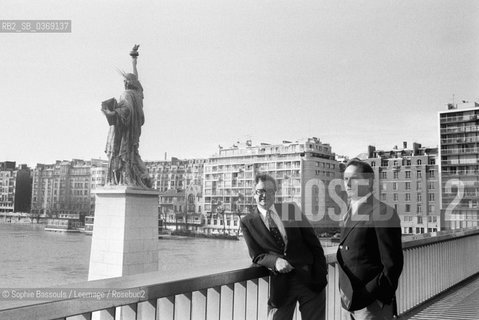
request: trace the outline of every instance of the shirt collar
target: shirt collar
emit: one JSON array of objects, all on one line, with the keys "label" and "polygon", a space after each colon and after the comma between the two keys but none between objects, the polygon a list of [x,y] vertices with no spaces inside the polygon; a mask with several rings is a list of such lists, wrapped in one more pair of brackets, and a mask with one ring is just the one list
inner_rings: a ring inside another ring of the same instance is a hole
[{"label": "shirt collar", "polygon": [[266,215],[268,211],[269,210],[275,212],[274,205],[274,203],[269,209],[265,209],[260,207],[261,206],[257,206],[258,211],[260,212],[263,217],[266,217]]},{"label": "shirt collar", "polygon": [[369,192],[369,193],[362,197],[358,199],[351,199],[351,205],[358,206],[362,204],[368,200],[368,199],[372,194],[372,192]]}]

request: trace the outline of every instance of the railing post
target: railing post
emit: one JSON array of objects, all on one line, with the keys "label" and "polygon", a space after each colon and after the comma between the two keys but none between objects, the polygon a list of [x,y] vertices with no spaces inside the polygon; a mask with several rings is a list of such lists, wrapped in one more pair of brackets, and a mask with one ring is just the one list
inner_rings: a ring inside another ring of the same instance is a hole
[{"label": "railing post", "polygon": [[205,289],[206,290],[201,290],[193,292],[192,299],[192,320],[206,320],[207,304],[207,290]]},{"label": "railing post", "polygon": [[155,319],[156,310],[157,306],[157,301],[155,298],[154,300],[150,300],[143,302],[138,303],[137,316],[137,320],[144,320]]},{"label": "railing post", "polygon": [[93,313],[92,315],[92,319],[95,320],[115,320],[116,308],[112,307],[114,308],[110,308],[98,311]]},{"label": "railing post", "polygon": [[247,297],[246,290],[247,285],[246,281],[241,281],[243,282],[238,282],[234,284],[234,295],[233,299],[234,313],[234,320],[248,320],[246,317],[246,295]]},{"label": "railing post", "polygon": [[267,319],[268,312],[267,301],[268,303],[269,291],[269,277],[259,278],[258,289],[258,320]]},{"label": "railing post", "polygon": [[220,315],[220,319],[223,320],[233,320],[233,316],[234,306],[233,307],[234,299],[234,284],[229,284],[221,287]]},{"label": "railing post", "polygon": [[158,301],[158,320],[173,320],[174,318],[175,306],[175,298],[174,296],[170,296],[168,297],[160,298]]},{"label": "railing post", "polygon": [[258,279],[251,279],[253,280],[248,280],[246,286],[246,319],[250,320],[258,319],[257,317],[258,313],[257,308],[258,310]]},{"label": "railing post", "polygon": [[135,304],[130,304],[125,306],[119,307],[121,316],[121,320],[137,320],[137,305]]},{"label": "railing post", "polygon": [[190,292],[188,293],[180,294],[175,296],[175,315],[174,319],[177,320],[190,320],[191,318],[192,293]]},{"label": "railing post", "polygon": [[220,320],[220,315],[221,291],[221,287],[215,287],[213,288],[209,288],[207,294],[207,319],[210,320]]}]

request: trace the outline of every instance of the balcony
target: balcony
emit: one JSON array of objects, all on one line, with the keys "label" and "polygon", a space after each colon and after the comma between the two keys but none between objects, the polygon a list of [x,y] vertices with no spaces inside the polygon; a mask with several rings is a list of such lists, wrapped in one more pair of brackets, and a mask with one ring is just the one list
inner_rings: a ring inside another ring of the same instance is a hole
[{"label": "balcony", "polygon": [[[140,297],[121,299],[98,299],[84,300],[77,298],[30,303],[20,302],[9,309],[0,310],[0,320],[41,319],[59,319],[80,320],[91,319],[101,312],[103,319],[120,319],[136,319],[208,319],[223,320],[230,319],[259,320],[266,319],[269,278],[267,272],[264,268],[252,266],[239,266],[237,269],[215,274],[181,274],[181,269],[174,275],[159,272],[87,282],[63,287],[66,291],[73,287],[85,290],[97,291],[102,287],[105,293],[109,289],[127,290],[145,293]],[[420,237],[403,243],[405,262],[397,293],[398,312],[406,318],[427,306],[458,285],[478,274],[479,268],[479,229],[457,231],[452,233],[440,233],[435,237]],[[326,307],[327,319],[341,319],[341,310],[338,286],[338,271],[335,253],[328,253],[327,258],[329,272],[326,290]],[[451,318],[461,318],[461,314],[454,314]],[[469,305],[473,306],[478,303],[470,300]],[[295,319],[300,319],[299,313]]]},{"label": "balcony", "polygon": [[477,119],[477,115],[472,115],[457,116],[441,117],[441,120],[440,118],[441,123],[463,122],[470,121],[476,121]]},{"label": "balcony", "polygon": [[441,144],[449,144],[466,143],[470,143],[479,142],[479,138],[474,136],[470,137],[459,137],[453,138],[441,139]]},{"label": "balcony", "polygon": [[443,171],[442,173],[442,177],[445,178],[449,177],[468,176],[472,176],[477,177],[475,176],[479,175],[479,170],[468,170],[464,171]]},{"label": "balcony", "polygon": [[441,152],[443,155],[450,154],[474,154],[479,153],[479,148],[454,148],[450,149],[442,149]]}]

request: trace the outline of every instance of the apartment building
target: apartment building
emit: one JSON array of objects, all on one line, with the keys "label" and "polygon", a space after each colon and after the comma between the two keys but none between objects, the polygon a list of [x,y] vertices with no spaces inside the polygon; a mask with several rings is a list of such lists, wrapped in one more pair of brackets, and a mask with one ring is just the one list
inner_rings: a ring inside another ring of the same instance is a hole
[{"label": "apartment building", "polygon": [[38,164],[33,171],[32,198],[32,213],[36,213],[40,215],[52,217],[68,216],[77,217],[81,219],[90,213],[91,205],[91,197],[90,193],[91,187],[91,161],[87,161],[76,159],[69,161],[58,161],[54,164]]},{"label": "apartment building", "polygon": [[240,217],[254,209],[254,201],[252,193],[255,175],[261,172],[268,173],[276,179],[277,183],[276,203],[293,202],[297,204],[316,226],[336,228],[338,224],[327,216],[326,212],[330,208],[338,215],[339,210],[331,199],[327,189],[332,180],[341,178],[339,165],[329,144],[321,142],[318,138],[314,137],[295,141],[284,141],[278,144],[272,144],[262,143],[254,146],[249,139],[245,144],[238,143],[229,148],[220,147],[217,154],[209,158],[205,165],[203,187],[204,212],[207,218],[204,230],[208,233],[220,233],[224,232],[233,234],[238,231]]},{"label": "apartment building", "polygon": [[430,148],[424,147],[414,142],[411,150],[405,141],[402,148],[395,147],[390,150],[378,150],[373,146],[368,147],[368,157],[365,161],[371,165],[375,174],[374,192],[378,198],[396,209],[400,218],[403,234],[418,234],[441,231],[440,198],[439,167],[437,163],[438,155],[438,148]]},{"label": "apartment building", "polygon": [[195,185],[202,186],[203,170],[205,159],[195,159],[181,160],[172,156],[171,160],[157,161],[147,161],[145,164],[152,180],[152,188],[164,192],[171,189],[185,189],[191,185]]},{"label": "apartment building", "polygon": [[152,181],[152,187],[160,191],[158,209],[160,228],[168,228],[174,230],[181,229],[193,231],[199,231],[203,224],[203,219],[201,219],[202,207],[202,193],[203,175],[204,165],[207,159],[191,159],[181,160],[172,156],[171,160],[157,161],[149,161],[145,162]]},{"label": "apartment building", "polygon": [[16,162],[9,161],[0,162],[0,212],[29,212],[31,204],[31,176],[30,169],[25,165],[16,166]]},{"label": "apartment building", "polygon": [[453,229],[477,227],[479,219],[479,104],[475,102],[464,102],[456,104],[448,104],[448,110],[440,112],[438,119],[439,125],[441,172],[441,208],[446,229]]}]

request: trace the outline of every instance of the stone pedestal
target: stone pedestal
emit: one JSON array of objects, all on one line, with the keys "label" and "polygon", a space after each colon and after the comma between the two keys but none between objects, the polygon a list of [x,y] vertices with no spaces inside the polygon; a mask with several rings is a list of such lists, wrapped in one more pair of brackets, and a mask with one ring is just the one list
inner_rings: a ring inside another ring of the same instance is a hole
[{"label": "stone pedestal", "polygon": [[96,280],[155,271],[158,271],[158,192],[154,190],[147,190],[133,187],[121,186],[110,186],[94,190],[96,195],[95,204],[95,214],[91,248],[88,280]]}]

